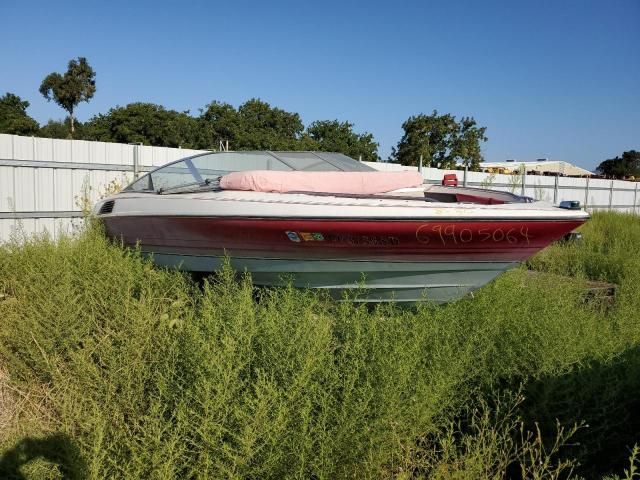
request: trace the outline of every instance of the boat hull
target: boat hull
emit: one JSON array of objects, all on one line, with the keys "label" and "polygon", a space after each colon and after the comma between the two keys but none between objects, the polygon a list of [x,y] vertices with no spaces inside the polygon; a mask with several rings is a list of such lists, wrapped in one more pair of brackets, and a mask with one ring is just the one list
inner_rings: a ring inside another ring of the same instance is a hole
[{"label": "boat hull", "polygon": [[229,257],[233,269],[250,272],[255,285],[276,286],[290,282],[297,287],[325,289],[335,298],[341,298],[346,290],[362,287],[355,300],[371,302],[387,301],[414,302],[426,300],[443,302],[458,298],[480,287],[581,224],[584,220],[574,219],[517,220],[511,219],[444,219],[378,220],[286,218],[243,218],[133,215],[103,217],[108,234],[130,246],[137,245],[159,265],[197,272],[211,272],[220,269],[224,257]]},{"label": "boat hull", "polygon": [[[386,301],[409,302],[431,301],[439,303],[460,297],[484,285],[506,270],[515,266],[518,262],[419,262],[306,259],[258,258],[227,257],[231,267],[240,272],[250,272],[254,284],[262,286],[280,286],[290,284],[299,288],[310,288],[326,290],[334,299],[350,298],[359,302],[382,302]],[[212,272],[220,269],[225,261],[225,257],[158,253],[150,254],[155,263],[162,266],[197,272]]]}]

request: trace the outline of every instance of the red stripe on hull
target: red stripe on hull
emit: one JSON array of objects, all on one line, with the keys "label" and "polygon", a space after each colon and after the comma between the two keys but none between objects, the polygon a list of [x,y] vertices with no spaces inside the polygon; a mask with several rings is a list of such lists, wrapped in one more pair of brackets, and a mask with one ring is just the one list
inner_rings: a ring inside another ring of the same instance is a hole
[{"label": "red stripe on hull", "polygon": [[134,245],[139,241],[144,251],[169,252],[197,255],[219,255],[291,258],[344,258],[368,260],[415,260],[522,261],[582,224],[583,220],[491,221],[460,220],[456,221],[353,221],[306,219],[230,219],[211,217],[114,217],[103,217],[109,235],[115,238],[122,238],[125,244]]}]

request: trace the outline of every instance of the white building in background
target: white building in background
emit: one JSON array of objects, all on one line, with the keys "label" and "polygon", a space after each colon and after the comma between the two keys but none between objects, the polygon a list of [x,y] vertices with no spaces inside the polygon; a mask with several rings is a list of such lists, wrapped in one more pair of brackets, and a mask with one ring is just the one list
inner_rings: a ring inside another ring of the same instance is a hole
[{"label": "white building in background", "polygon": [[523,165],[528,174],[571,176],[572,177],[589,177],[594,175],[592,172],[564,161],[544,159],[540,159],[533,161],[529,161],[509,160],[501,162],[483,162],[479,165],[482,171],[490,173],[503,173],[508,174],[521,169]]}]

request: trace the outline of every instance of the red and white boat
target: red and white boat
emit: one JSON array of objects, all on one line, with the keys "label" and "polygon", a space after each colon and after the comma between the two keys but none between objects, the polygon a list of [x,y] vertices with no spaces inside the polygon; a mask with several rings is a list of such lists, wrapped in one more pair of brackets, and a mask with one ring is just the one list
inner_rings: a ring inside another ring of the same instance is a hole
[{"label": "red and white boat", "polygon": [[93,212],[104,221],[107,234],[129,246],[137,245],[159,265],[199,272],[211,272],[219,269],[226,256],[237,271],[249,271],[256,285],[281,285],[289,281],[298,287],[327,289],[338,298],[345,289],[364,287],[357,299],[364,301],[447,301],[471,292],[584,223],[589,215],[575,202],[565,202],[559,207],[504,192],[471,188],[423,184],[419,172],[379,172],[342,154],[318,152],[218,152],[193,156],[161,167],[140,178],[120,193],[98,202]]}]

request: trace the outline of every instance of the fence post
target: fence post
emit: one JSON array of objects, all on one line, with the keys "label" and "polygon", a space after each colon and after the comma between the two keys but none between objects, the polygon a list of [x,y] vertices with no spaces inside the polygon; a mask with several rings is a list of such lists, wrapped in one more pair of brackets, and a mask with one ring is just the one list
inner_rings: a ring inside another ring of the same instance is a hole
[{"label": "fence post", "polygon": [[614,184],[614,180],[611,180],[610,183],[610,189],[609,202],[609,206],[608,210],[610,211],[612,210],[613,192]]},{"label": "fence post", "polygon": [[633,212],[634,214],[637,213],[637,205],[638,187],[638,182],[636,182],[635,187],[634,193],[633,208]]},{"label": "fence post", "polygon": [[[38,210],[38,197],[39,189],[37,188],[37,184],[39,169],[34,167],[33,172],[33,192],[34,210]],[[32,140],[31,144],[32,148],[31,160],[36,160],[36,140],[35,136],[31,136]]]},{"label": "fence post", "polygon": [[134,144],[133,157],[133,175],[135,181],[138,177],[139,163],[138,154],[138,150],[139,146],[136,144],[135,146]]},{"label": "fence post", "polygon": [[463,183],[463,187],[467,187],[467,181],[468,169],[468,165],[466,165],[464,166]]},{"label": "fence post", "polygon": [[138,177],[140,172],[140,168],[139,149],[143,144],[142,142],[141,142],[129,144],[134,146],[133,155],[133,175],[135,181]]},{"label": "fence post", "polygon": [[588,205],[589,188],[590,178],[591,177],[586,177],[585,200],[584,198],[584,209],[587,209]]},{"label": "fence post", "polygon": [[558,194],[559,180],[559,176],[560,175],[556,174],[554,188],[554,198],[553,202],[554,204],[557,203],[558,199]]},{"label": "fence post", "polygon": [[420,155],[418,171],[421,173],[422,173],[423,165],[423,157],[424,156]]}]

